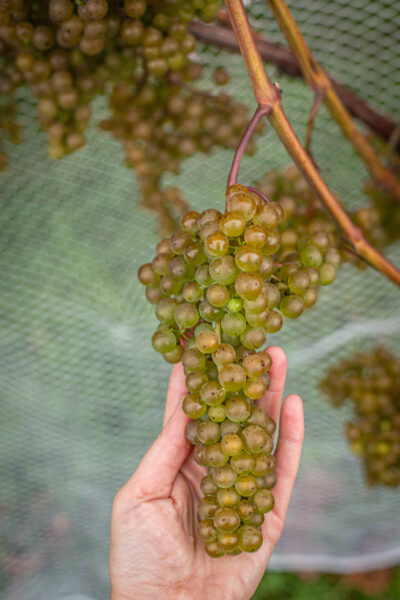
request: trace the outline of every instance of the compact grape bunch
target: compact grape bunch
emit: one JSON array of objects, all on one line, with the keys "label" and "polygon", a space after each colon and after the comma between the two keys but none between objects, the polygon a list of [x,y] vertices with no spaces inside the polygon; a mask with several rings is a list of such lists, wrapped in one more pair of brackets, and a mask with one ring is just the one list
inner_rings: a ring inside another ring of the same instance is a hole
[{"label": "compact grape bunch", "polygon": [[267,352],[259,349],[265,344],[267,335],[278,331],[282,325],[282,317],[295,318],[316,302],[319,284],[325,285],[333,282],[340,257],[329,234],[322,230],[306,234],[298,240],[297,250],[282,244],[278,228],[286,219],[284,204],[272,202],[255,190],[234,183],[226,192],[226,213],[209,208],[201,213],[190,211],[182,217],[180,230],[157,245],[157,253],[152,262],[142,265],[138,274],[140,282],[146,286],[146,298],[153,304],[160,323],[152,338],[152,345],[170,364],[182,361],[186,377],[187,395],[183,401],[183,411],[191,418],[185,435],[194,446],[194,460],[209,470],[201,482],[203,497],[198,507],[199,533],[211,557],[256,551],[262,543],[261,527],[266,513],[274,507],[274,498],[271,491],[275,483],[273,447],[274,422],[257,402],[269,388],[271,359]]}]

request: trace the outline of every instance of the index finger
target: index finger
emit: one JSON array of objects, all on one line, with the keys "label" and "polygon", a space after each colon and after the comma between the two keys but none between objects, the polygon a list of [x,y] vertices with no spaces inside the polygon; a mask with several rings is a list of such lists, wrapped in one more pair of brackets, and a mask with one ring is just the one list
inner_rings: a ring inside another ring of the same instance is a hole
[{"label": "index finger", "polygon": [[272,361],[272,365],[269,372],[271,380],[269,389],[257,403],[265,409],[270,417],[276,422],[279,415],[281,402],[285,385],[287,366],[287,362],[286,355],[282,348],[275,346],[271,346],[266,349],[266,351],[270,356]]},{"label": "index finger", "polygon": [[185,376],[182,363],[181,362],[174,365],[171,374],[168,387],[164,414],[163,425],[167,423],[175,409],[177,402],[179,398],[183,399],[187,392],[185,384]]}]

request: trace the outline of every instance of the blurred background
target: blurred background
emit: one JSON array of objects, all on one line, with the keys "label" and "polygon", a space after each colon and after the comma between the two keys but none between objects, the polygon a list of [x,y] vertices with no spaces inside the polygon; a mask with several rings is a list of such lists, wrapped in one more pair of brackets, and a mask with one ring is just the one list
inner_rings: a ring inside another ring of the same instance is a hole
[{"label": "blurred background", "polygon": [[[148,304],[136,276],[138,267],[152,257],[159,237],[160,215],[142,205],[143,192],[133,171],[127,167],[121,142],[98,128],[98,123],[110,116],[107,94],[99,94],[92,103],[93,114],[84,147],[58,161],[48,157],[46,135],[36,119],[37,101],[23,85],[14,92],[17,107],[16,122],[23,127],[21,144],[3,143],[9,165],[0,173],[0,268],[1,272],[0,301],[0,589],[5,600],[102,600],[108,597],[107,563],[110,510],[114,493],[130,475],[159,431],[170,366],[152,350],[150,339],[155,327],[154,308]],[[273,555],[268,574],[254,598],[360,599],[370,595],[389,600],[400,597],[400,571],[392,568],[400,562],[399,489],[367,485],[361,462],[351,451],[343,433],[352,407],[333,408],[319,388],[328,369],[354,352],[383,346],[400,359],[400,305],[398,289],[378,272],[346,262],[333,285],[322,290],[317,305],[270,337],[268,342],[282,345],[288,356],[287,392],[301,393],[305,403],[306,438],[300,471],[282,538]],[[399,121],[400,59],[400,4],[385,0],[300,0],[288,3],[314,54],[328,72],[393,121]],[[313,152],[323,176],[350,212],[372,203],[361,190],[369,175],[322,105],[313,134]],[[225,185],[234,150],[219,144],[208,154],[195,152],[183,161],[178,174],[165,173],[162,185],[178,187],[190,207],[200,211],[211,206],[223,210]],[[239,55],[198,43],[192,58],[203,65],[203,75],[195,85],[204,91],[212,91],[215,67],[226,67],[231,79],[222,88],[236,101],[255,109],[247,75]],[[239,182],[250,185],[270,171],[283,169],[291,162],[270,127],[256,139],[257,152],[243,159]],[[302,79],[285,74],[273,64],[267,64],[273,81],[278,80],[283,92],[283,106],[302,141],[313,96]],[[271,42],[285,43],[264,0],[246,2],[253,27]],[[400,242],[385,246],[385,255],[400,266]]]}]

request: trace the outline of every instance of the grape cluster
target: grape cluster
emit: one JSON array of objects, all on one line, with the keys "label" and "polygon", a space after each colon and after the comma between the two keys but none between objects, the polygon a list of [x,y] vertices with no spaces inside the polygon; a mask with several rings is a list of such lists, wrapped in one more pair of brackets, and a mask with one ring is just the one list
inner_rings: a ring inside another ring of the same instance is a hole
[{"label": "grape cluster", "polygon": [[354,418],[347,423],[345,433],[352,451],[362,458],[369,484],[382,484],[393,487],[400,485],[400,361],[383,348],[379,348],[370,353],[357,352],[352,357],[342,360],[327,373],[321,384],[321,389],[327,394],[334,406],[340,406],[349,401],[353,402]]},{"label": "grape cluster", "polygon": [[[343,250],[339,236],[333,222],[322,208],[319,202],[295,165],[290,165],[281,171],[271,171],[256,185],[262,192],[275,201],[279,202],[285,207],[287,218],[284,224],[280,227],[282,246],[294,247],[299,236],[303,235],[308,232],[323,231],[329,234],[332,245],[339,250],[342,261],[349,261],[359,268],[365,268],[366,264]],[[382,250],[387,246],[400,238],[400,207],[398,201],[385,191],[377,187],[372,181],[368,180],[364,186],[364,193],[373,203],[349,214],[353,220],[361,229],[366,239],[378,249]],[[400,165],[394,163],[393,170],[400,173]]]},{"label": "grape cluster", "polygon": [[[178,173],[183,160],[197,152],[209,153],[215,146],[232,148],[236,146],[248,122],[247,108],[242,104],[236,103],[225,93],[207,93],[192,86],[194,81],[204,77],[203,69],[194,53],[197,44],[189,29],[190,20],[199,18],[207,22],[212,21],[221,5],[221,0],[62,0],[44,0],[38,3],[27,0],[0,0],[0,95],[11,96],[18,87],[25,86],[37,100],[38,121],[48,134],[48,154],[56,160],[85,146],[85,133],[91,118],[93,100],[100,95],[106,95],[110,102],[111,115],[101,123],[102,128],[110,131],[123,144],[127,164],[137,174],[144,205],[157,213],[160,219],[162,236],[173,232],[187,207],[181,193],[163,186],[162,177],[166,172]],[[212,74],[212,85],[223,86],[230,80],[225,68],[217,67]],[[4,152],[0,156],[0,163],[6,163]]]},{"label": "grape cluster", "polygon": [[[248,121],[248,109],[244,104],[234,103],[227,93],[208,94],[191,87],[189,91],[184,87],[174,84],[175,79],[158,81],[153,79],[138,85],[127,82],[116,84],[110,97],[112,115],[101,123],[101,128],[112,132],[123,144],[127,164],[133,168],[137,175],[143,198],[143,205],[157,212],[160,217],[162,235],[168,234],[175,230],[183,213],[188,209],[180,194],[171,199],[161,185],[163,175],[168,172],[178,173],[182,163],[185,159],[199,152],[209,154],[216,146],[233,149],[237,147]],[[193,81],[201,76],[201,65],[190,64],[183,74],[186,81]],[[247,154],[254,151],[254,141],[247,150]],[[257,130],[262,131],[262,124]]]},{"label": "grape cluster", "polygon": [[188,393],[183,402],[183,410],[191,419],[185,435],[194,445],[194,459],[209,470],[200,485],[204,496],[199,505],[199,534],[206,544],[206,550],[213,557],[258,549],[262,542],[260,530],[264,513],[272,509],[275,500],[270,490],[275,483],[272,435],[276,425],[263,408],[256,403],[268,389],[271,360],[267,352],[260,350],[265,343],[267,334],[279,331],[284,317],[295,318],[317,301],[318,285],[331,283],[335,277],[335,267],[331,261],[329,236],[320,232],[303,236],[298,242],[296,252],[281,253],[281,241],[278,228],[285,219],[285,210],[280,203],[267,202],[256,192],[236,183],[227,189],[225,214],[211,208],[201,212],[189,211],[182,217],[180,230],[158,244],[155,259],[139,268],[138,278],[145,287],[147,300],[155,305],[156,316],[160,323],[152,338],[152,347],[171,363],[183,362]]}]

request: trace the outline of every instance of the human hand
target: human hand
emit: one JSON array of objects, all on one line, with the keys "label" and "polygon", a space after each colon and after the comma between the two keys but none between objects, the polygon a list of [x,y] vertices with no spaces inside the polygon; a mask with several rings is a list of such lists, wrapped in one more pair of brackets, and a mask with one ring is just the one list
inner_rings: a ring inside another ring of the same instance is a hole
[{"label": "human hand", "polygon": [[259,402],[276,422],[280,412],[279,438],[275,454],[277,461],[276,471],[277,483],[274,489],[275,507],[265,518],[262,528],[264,543],[257,552],[217,558],[208,557],[197,531],[197,504],[201,497],[200,482],[207,471],[193,460],[190,443],[185,439],[185,427],[189,420],[181,409],[182,398],[187,394],[182,364],[174,365],[169,384],[162,431],[143,458],[134,474],[118,492],[114,500],[111,527],[110,562],[111,600],[217,600],[248,600],[255,591],[281,534],[300,459],[304,428],[302,403],[299,396],[291,394],[281,403],[286,374],[286,355],[280,347],[271,347],[267,349],[272,359],[270,388]]}]

